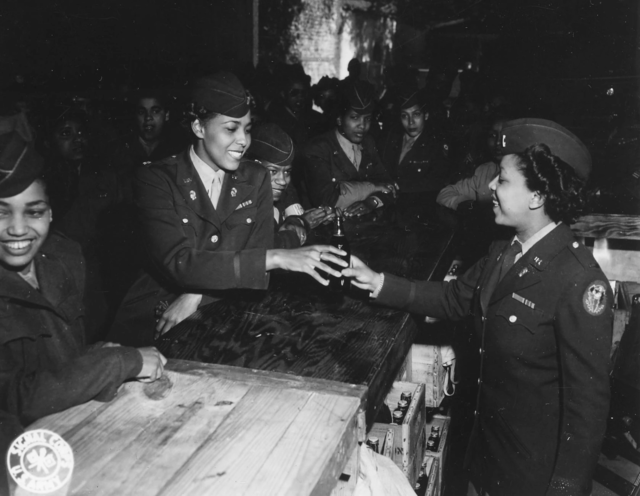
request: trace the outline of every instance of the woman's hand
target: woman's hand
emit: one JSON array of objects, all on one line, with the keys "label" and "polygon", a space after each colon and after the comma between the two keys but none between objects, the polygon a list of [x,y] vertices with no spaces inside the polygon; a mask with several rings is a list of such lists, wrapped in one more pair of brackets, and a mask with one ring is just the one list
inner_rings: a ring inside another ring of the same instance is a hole
[{"label": "woman's hand", "polygon": [[153,382],[161,377],[167,360],[155,347],[145,347],[143,348],[138,348],[138,352],[141,354],[143,362],[142,369],[136,377],[137,380],[141,382]]},{"label": "woman's hand", "polygon": [[335,214],[334,210],[330,207],[320,207],[307,210],[302,216],[309,225],[311,229],[315,229],[318,225],[322,223],[327,222],[335,218]]},{"label": "woman's hand", "polygon": [[187,293],[179,296],[163,313],[156,326],[156,338],[167,332],[176,325],[185,319],[196,311],[202,299],[202,294],[191,294]]},{"label": "woman's hand", "polygon": [[355,202],[348,207],[348,208],[344,210],[344,217],[358,217],[369,213],[376,209],[377,205],[375,204],[373,199],[371,197],[366,199],[368,200]]},{"label": "woman's hand", "polygon": [[357,257],[355,255],[351,255],[350,259],[351,263],[350,267],[342,270],[342,275],[346,277],[352,278],[352,284],[358,288],[372,292],[376,290],[381,281],[381,275],[372,270]]},{"label": "woman's hand", "polygon": [[397,193],[399,189],[399,185],[396,183],[374,183],[375,188],[373,192],[378,191],[385,193],[391,194],[395,198],[397,197]]},{"label": "woman's hand", "polygon": [[340,277],[341,273],[327,265],[325,262],[330,262],[346,268],[348,263],[334,255],[346,256],[345,252],[329,245],[313,245],[294,249],[275,249],[267,250],[267,261],[266,265],[267,271],[275,269],[281,269],[289,271],[306,273],[325,286],[329,284],[329,280],[323,278],[315,269],[318,269],[336,277]]}]

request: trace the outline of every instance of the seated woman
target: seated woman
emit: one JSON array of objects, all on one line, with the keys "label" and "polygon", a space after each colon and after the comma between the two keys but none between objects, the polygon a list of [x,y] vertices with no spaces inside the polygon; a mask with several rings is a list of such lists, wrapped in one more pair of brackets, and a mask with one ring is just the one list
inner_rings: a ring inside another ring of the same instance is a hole
[{"label": "seated woman", "polygon": [[318,207],[323,205],[340,208],[345,211],[345,216],[359,216],[368,213],[385,204],[393,203],[397,189],[379,157],[373,139],[368,135],[374,106],[372,94],[368,86],[357,83],[344,85],[341,91],[335,128],[313,139],[304,149],[301,164],[308,200],[311,206]]},{"label": "seated woman", "polygon": [[496,224],[512,227],[516,233],[509,241],[494,243],[488,254],[458,279],[447,282],[414,282],[387,274],[377,274],[352,255],[353,268],[343,270],[343,275],[355,278],[353,285],[371,291],[378,303],[416,313],[457,320],[472,315],[480,347],[480,376],[474,428],[467,456],[476,493],[496,496],[557,494],[588,495],[605,431],[609,407],[609,377],[612,330],[612,288],[588,249],[576,241],[568,224],[586,207],[583,187],[591,168],[591,158],[585,146],[571,133],[555,123],[539,119],[520,119],[504,125],[501,143],[505,144],[499,175],[490,182]]},{"label": "seated woman", "polygon": [[323,222],[333,219],[336,215],[330,207],[313,208],[306,211],[301,206],[297,191],[291,181],[292,164],[294,159],[294,144],[290,137],[276,124],[268,123],[257,126],[252,132],[252,141],[246,157],[260,163],[269,171],[274,204],[275,236],[275,248],[295,248],[305,244],[310,231]]},{"label": "seated woman", "polygon": [[393,128],[385,133],[379,147],[382,159],[392,178],[399,186],[401,192],[400,199],[413,203],[424,203],[435,198],[438,191],[447,184],[450,173],[445,153],[445,145],[427,125],[430,113],[429,102],[425,91],[406,87],[401,89],[398,96],[400,128]]},{"label": "seated woman", "polygon": [[0,136],[0,168],[3,178],[0,182],[0,410],[17,417],[24,426],[42,417],[91,400],[108,401],[115,396],[120,385],[129,378],[152,382],[161,376],[166,359],[154,348],[135,349],[102,342],[86,348],[83,300],[85,268],[79,245],[67,238],[49,232],[52,215],[42,175],[43,170],[41,158],[24,143],[16,132]]},{"label": "seated woman", "polygon": [[318,246],[299,248],[294,250],[274,249],[273,202],[269,175],[263,166],[242,158],[251,143],[251,120],[248,97],[243,86],[232,73],[220,72],[197,81],[192,93],[192,128],[196,142],[181,154],[137,170],[134,189],[142,239],[148,262],[143,273],[128,292],[119,310],[110,332],[110,340],[124,344],[148,344],[153,342],[155,330],[162,333],[195,312],[199,306],[214,301],[212,297],[225,295],[219,290],[238,289],[267,289],[270,270],[281,269],[307,273],[324,285],[329,283],[316,269],[339,275],[321,260],[342,264],[331,253],[343,253],[330,246]]}]

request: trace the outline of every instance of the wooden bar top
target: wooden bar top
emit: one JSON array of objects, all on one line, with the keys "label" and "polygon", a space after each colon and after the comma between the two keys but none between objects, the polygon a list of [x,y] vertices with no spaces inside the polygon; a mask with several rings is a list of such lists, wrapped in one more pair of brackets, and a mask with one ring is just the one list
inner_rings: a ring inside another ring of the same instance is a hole
[{"label": "wooden bar top", "polygon": [[321,380],[297,378],[280,374],[259,372],[233,367],[169,360],[163,379],[152,384],[126,383],[114,400],[108,403],[91,402],[42,419],[31,425],[29,429],[46,428],[62,436],[74,450],[75,464],[69,494],[93,496],[134,494],[138,496],[201,495],[209,494],[238,496],[247,495],[299,496],[330,494],[362,434],[362,420],[358,415],[366,394],[366,388]]},{"label": "wooden bar top", "polygon": [[[268,291],[239,293],[203,307],[191,317],[164,335],[155,345],[165,356],[201,362],[224,364],[369,386],[367,420],[371,424],[406,356],[417,332],[416,323],[409,314],[376,306],[369,301],[368,293],[353,289],[348,295],[332,292],[306,275],[274,274]],[[347,222],[346,229],[352,251],[376,270],[419,279],[443,278],[448,266],[447,251],[454,237],[454,228],[429,215],[407,221],[392,210],[381,217],[358,222]],[[315,242],[325,242],[330,232],[320,230]]]}]

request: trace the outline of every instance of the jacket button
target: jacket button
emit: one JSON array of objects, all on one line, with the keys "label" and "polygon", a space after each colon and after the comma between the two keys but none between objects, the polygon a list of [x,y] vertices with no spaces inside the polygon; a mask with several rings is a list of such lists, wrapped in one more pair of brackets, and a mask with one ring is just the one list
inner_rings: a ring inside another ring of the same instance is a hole
[{"label": "jacket button", "polygon": [[517,321],[517,316],[513,315],[512,314],[509,318],[509,322],[514,323]]},{"label": "jacket button", "polygon": [[336,179],[334,178],[332,178],[332,182],[336,182]]},{"label": "jacket button", "polygon": [[417,172],[421,172],[421,168],[419,168],[418,167]]},{"label": "jacket button", "polygon": [[480,378],[478,378],[478,384],[479,386],[482,382]]},{"label": "jacket button", "polygon": [[579,243],[578,242],[574,242],[572,246],[574,247],[572,248],[577,248],[579,247]]},{"label": "jacket button", "polygon": [[247,224],[251,224],[252,223],[252,219],[251,218],[247,218],[246,221]]},{"label": "jacket button", "polygon": [[188,219],[187,218],[183,218],[182,221],[185,225],[186,224],[188,223]]},{"label": "jacket button", "polygon": [[213,235],[211,238],[211,242],[213,243],[217,243],[219,239],[218,235]]},{"label": "jacket button", "polygon": [[474,412],[474,416],[478,416],[479,413],[478,410],[475,410]]},{"label": "jacket button", "polygon": [[484,352],[483,348],[479,348],[479,354],[481,354],[481,356]]}]

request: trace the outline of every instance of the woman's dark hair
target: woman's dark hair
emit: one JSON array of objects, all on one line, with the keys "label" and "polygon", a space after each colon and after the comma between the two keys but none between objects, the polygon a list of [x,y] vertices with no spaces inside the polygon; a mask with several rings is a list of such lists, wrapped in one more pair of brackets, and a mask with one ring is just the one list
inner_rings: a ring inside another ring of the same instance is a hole
[{"label": "woman's dark hair", "polygon": [[552,154],[548,146],[544,144],[536,144],[529,147],[522,152],[517,154],[518,160],[518,167],[525,178],[526,184],[529,190],[538,192],[545,198],[544,211],[554,222],[572,223],[580,216],[585,213],[590,195],[586,190],[584,182],[578,176],[573,168],[558,157]]}]

